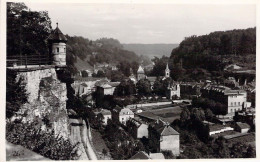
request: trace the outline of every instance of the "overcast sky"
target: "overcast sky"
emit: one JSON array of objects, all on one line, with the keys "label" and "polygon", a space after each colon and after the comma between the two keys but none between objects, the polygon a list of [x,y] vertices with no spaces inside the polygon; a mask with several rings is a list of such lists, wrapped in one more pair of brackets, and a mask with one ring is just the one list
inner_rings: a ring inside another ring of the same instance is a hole
[{"label": "overcast sky", "polygon": [[57,27],[55,22],[59,21],[59,27],[63,33],[72,36],[82,36],[89,39],[94,40],[104,37],[109,37],[117,39],[122,43],[180,43],[186,36],[208,34],[214,31],[222,31],[236,29],[243,29],[256,26],[256,9],[255,5],[227,5],[208,5],[198,4],[194,5],[174,4],[90,4],[63,4],[57,3],[53,4],[47,3],[27,3],[26,4],[31,10],[41,11],[39,10],[47,10],[52,21],[53,28]]}]

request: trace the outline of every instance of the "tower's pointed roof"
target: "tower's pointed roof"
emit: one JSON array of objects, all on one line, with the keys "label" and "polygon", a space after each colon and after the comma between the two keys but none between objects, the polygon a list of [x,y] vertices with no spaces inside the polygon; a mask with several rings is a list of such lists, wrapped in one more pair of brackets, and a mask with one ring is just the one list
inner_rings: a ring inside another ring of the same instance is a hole
[{"label": "tower's pointed roof", "polygon": [[139,66],[138,71],[137,69],[137,73],[144,73],[144,68],[143,70],[142,66]]},{"label": "tower's pointed roof", "polygon": [[67,38],[66,38],[58,27],[58,22],[57,25],[56,29],[52,31],[48,38],[48,41],[63,42],[67,42]]},{"label": "tower's pointed roof", "polygon": [[169,70],[169,67],[167,62],[166,69],[167,70]]}]

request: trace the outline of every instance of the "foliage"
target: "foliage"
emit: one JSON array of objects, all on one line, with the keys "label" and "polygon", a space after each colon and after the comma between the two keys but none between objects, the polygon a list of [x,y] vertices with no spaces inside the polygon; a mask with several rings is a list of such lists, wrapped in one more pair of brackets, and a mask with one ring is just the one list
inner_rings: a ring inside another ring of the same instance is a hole
[{"label": "foliage", "polygon": [[122,82],[118,85],[120,86],[117,86],[115,90],[115,94],[118,96],[127,96],[132,95],[136,93],[135,91],[136,87],[135,89],[135,84],[130,79],[126,80],[120,81]]},{"label": "foliage", "polygon": [[101,70],[98,70],[96,75],[94,72],[92,75],[94,77],[105,77],[105,73]]},{"label": "foliage", "polygon": [[8,2],[7,5],[7,54],[8,56],[20,54],[23,55],[25,54],[30,55],[40,54],[41,55],[47,55],[48,53],[47,43],[46,40],[50,33],[51,29],[51,21],[48,15],[48,11],[32,11],[23,3],[18,3]]},{"label": "foliage", "polygon": [[138,81],[136,85],[137,91],[139,95],[144,95],[144,96],[152,94],[151,93],[151,85],[149,80],[145,79],[142,79]]},{"label": "foliage", "polygon": [[9,118],[13,116],[18,110],[19,112],[20,107],[27,102],[27,96],[28,96],[25,89],[25,86],[22,84],[23,80],[21,77],[17,82],[16,79],[16,73],[12,71],[8,70],[7,70],[6,89],[6,117]]},{"label": "foliage", "polygon": [[164,79],[157,79],[154,83],[153,87],[153,91],[156,95],[161,96],[165,96],[167,88],[170,86],[168,85],[172,85],[173,81],[171,78],[165,78],[167,79],[162,80]]},{"label": "foliage", "polygon": [[152,60],[152,61],[154,64],[154,66],[152,70],[150,75],[153,76],[164,76],[165,74],[165,72],[166,66],[169,60],[169,57],[163,56],[161,57],[163,58],[154,57]]},{"label": "foliage", "polygon": [[216,32],[210,33],[209,35],[195,36],[186,37],[180,44],[178,48],[175,48],[172,52],[172,56],[178,54],[195,54],[199,53],[204,54],[218,55],[218,54],[222,55],[227,54],[239,54],[237,55],[255,54],[256,52],[256,28],[247,28],[249,29],[240,30],[236,30]]},{"label": "foliage", "polygon": [[[195,107],[199,107],[205,110],[206,109],[210,109],[214,114],[219,115],[224,115],[226,112],[225,106],[221,103],[220,102],[216,102],[213,100],[206,98],[201,97],[199,98],[193,98],[192,101],[192,106]],[[209,113],[211,112],[206,112]]]},{"label": "foliage", "polygon": [[135,140],[126,132],[122,128],[119,123],[115,122],[111,120],[108,120],[108,123],[103,132],[103,137],[105,140],[113,158],[114,159],[119,160],[128,159],[138,152],[139,151],[143,151],[144,149],[142,143]]},{"label": "foliage", "polygon": [[120,69],[120,72],[127,76],[129,75],[129,71],[130,67],[134,69],[136,68],[136,63],[138,64],[140,61],[140,57],[135,54],[135,53],[130,51],[124,50],[122,46],[118,40],[110,38],[102,38],[95,41],[90,40],[82,37],[73,36],[73,37],[66,35],[67,39],[68,39],[67,46],[67,65],[68,65],[71,72],[75,74],[79,69],[77,69],[79,65],[79,63],[76,67],[77,61],[78,59],[89,64],[89,66],[93,66],[97,64],[101,64],[108,63],[106,64],[116,65],[121,63],[122,62],[126,62],[123,67],[127,67],[128,64],[132,65],[128,67],[128,70],[124,69]]},{"label": "foliage", "polygon": [[37,127],[38,123],[37,122],[27,123],[23,123],[19,122],[11,123],[12,122],[7,122],[6,127],[6,140],[14,144],[18,144],[27,148],[28,149],[40,154],[45,157],[55,160],[72,160],[77,159],[76,149],[77,145],[72,145],[69,140],[67,140],[54,134],[54,132],[44,132],[39,128]]}]

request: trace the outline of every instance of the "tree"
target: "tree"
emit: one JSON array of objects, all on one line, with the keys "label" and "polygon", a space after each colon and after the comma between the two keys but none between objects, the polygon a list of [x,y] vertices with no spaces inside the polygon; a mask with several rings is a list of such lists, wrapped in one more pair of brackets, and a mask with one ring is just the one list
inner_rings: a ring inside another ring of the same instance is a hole
[{"label": "tree", "polygon": [[205,110],[205,117],[207,120],[211,120],[212,119],[214,115],[210,109],[209,108]]},{"label": "tree", "polygon": [[205,114],[203,110],[199,108],[193,108],[191,112],[191,120],[196,121],[201,121],[205,120]]},{"label": "tree", "polygon": [[102,150],[102,154],[104,155],[104,159],[107,154],[109,152],[104,148]]},{"label": "tree", "polygon": [[125,78],[124,80],[122,80],[120,84],[118,85],[120,86],[117,86],[115,91],[116,95],[121,96],[126,96],[131,95],[136,93],[135,86],[133,82],[134,81],[132,81],[129,79],[126,80]]},{"label": "tree", "polygon": [[105,77],[105,73],[103,71],[99,70],[98,71],[96,75],[96,77]]},{"label": "tree", "polygon": [[255,158],[256,156],[256,151],[250,144],[249,147],[248,146],[247,151],[245,155],[246,158]]},{"label": "tree", "polygon": [[83,70],[85,71],[81,71],[82,75],[82,77],[88,77],[88,75],[87,71]]},{"label": "tree", "polygon": [[6,117],[9,118],[13,116],[16,112],[18,112],[22,105],[26,103],[27,102],[27,98],[28,96],[26,92],[25,85],[23,84],[23,80],[21,77],[16,83],[16,73],[15,73],[11,71],[7,70],[6,89]]},{"label": "tree", "polygon": [[183,123],[188,122],[186,121],[190,120],[190,111],[186,108],[184,108],[181,113],[180,116],[180,121]]},{"label": "tree", "polygon": [[49,35],[51,31],[51,21],[48,15],[48,11],[40,11],[38,12],[29,10],[27,6],[23,3],[18,3],[8,2],[7,5],[7,56],[20,54],[23,55],[25,54],[30,55],[40,54],[41,55],[48,55],[48,49],[47,45],[46,40]]},{"label": "tree", "polygon": [[137,91],[139,95],[146,95],[144,96],[149,95],[151,94],[151,85],[149,80],[145,79],[142,79],[138,81],[136,85]]}]

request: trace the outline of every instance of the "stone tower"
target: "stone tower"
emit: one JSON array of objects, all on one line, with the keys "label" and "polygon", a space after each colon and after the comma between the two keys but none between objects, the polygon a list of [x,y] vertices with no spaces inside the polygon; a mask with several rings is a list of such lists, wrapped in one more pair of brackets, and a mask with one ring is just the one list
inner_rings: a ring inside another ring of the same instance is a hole
[{"label": "stone tower", "polygon": [[139,67],[137,71],[137,79],[138,81],[145,78],[145,73],[143,68],[141,67],[143,66],[139,66]]},{"label": "stone tower", "polygon": [[66,66],[66,45],[67,39],[63,34],[58,27],[58,23],[57,22],[57,26],[55,30],[53,30],[48,38],[49,51],[49,55],[51,62],[52,65],[61,66]]},{"label": "stone tower", "polygon": [[165,78],[171,77],[170,76],[170,70],[168,66],[168,62],[165,70]]}]

